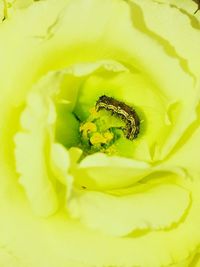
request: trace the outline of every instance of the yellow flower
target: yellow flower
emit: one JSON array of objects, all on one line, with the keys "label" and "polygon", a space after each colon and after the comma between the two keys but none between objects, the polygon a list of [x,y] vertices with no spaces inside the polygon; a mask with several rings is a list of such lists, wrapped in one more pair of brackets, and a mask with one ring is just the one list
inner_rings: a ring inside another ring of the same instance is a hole
[{"label": "yellow flower", "polygon": [[193,14],[197,8],[195,1],[111,0],[51,0],[31,1],[2,1],[0,7],[0,186],[0,266],[49,267],[111,267],[127,266],[156,267],[167,266],[176,267],[199,266],[200,230],[200,168],[199,164],[200,112],[199,100],[200,90],[200,26],[199,13]]}]

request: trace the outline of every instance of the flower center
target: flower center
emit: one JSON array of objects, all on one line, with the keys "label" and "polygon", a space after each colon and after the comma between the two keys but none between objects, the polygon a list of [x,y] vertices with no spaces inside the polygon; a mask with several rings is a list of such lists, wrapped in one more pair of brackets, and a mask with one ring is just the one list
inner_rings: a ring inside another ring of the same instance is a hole
[{"label": "flower center", "polygon": [[90,115],[87,120],[82,123],[80,127],[81,139],[81,145],[84,151],[89,154],[94,153],[98,151],[109,154],[112,154],[116,152],[115,142],[122,137],[132,141],[138,136],[140,129],[140,120],[137,114],[134,109],[126,104],[115,99],[104,95],[98,99],[95,106],[90,111]]}]

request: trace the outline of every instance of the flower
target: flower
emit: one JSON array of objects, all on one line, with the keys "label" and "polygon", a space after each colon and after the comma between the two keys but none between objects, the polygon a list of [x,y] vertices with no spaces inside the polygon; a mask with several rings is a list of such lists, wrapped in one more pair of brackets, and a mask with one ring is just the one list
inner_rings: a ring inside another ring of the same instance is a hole
[{"label": "flower", "polygon": [[200,42],[198,13],[193,16],[196,6],[193,1],[179,1],[121,0],[42,0],[40,1],[11,1],[1,13],[0,41],[0,138],[1,142],[0,155],[0,195],[1,199],[0,210],[0,265],[5,266],[61,267],[120,266],[197,266],[199,259],[200,234],[199,229],[200,218],[199,213],[200,208],[199,127],[200,60],[199,51]]}]

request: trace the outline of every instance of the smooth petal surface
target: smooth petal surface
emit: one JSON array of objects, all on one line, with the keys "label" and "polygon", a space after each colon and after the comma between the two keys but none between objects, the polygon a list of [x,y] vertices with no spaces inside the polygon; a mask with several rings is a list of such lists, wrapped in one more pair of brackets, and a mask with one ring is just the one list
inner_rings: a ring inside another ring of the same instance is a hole
[{"label": "smooth petal surface", "polygon": [[109,157],[103,154],[95,154],[90,156],[89,156],[82,160],[78,167],[78,173],[77,182],[87,187],[91,188],[92,186],[101,189],[111,189],[118,188],[130,185],[132,185],[138,181],[151,172],[150,165],[144,162],[118,157]]}]

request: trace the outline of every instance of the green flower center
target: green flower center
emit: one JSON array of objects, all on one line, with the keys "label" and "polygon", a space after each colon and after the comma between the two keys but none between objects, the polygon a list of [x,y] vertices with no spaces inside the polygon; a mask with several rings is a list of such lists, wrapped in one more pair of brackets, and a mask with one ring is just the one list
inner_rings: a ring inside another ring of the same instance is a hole
[{"label": "green flower center", "polygon": [[134,109],[129,106],[128,105],[113,98],[104,95],[98,98],[95,106],[90,110],[90,114],[86,121],[82,122],[79,129],[81,134],[81,145],[85,153],[88,154],[94,153],[99,151],[105,153],[112,155],[114,153],[116,153],[116,149],[115,142],[121,138],[123,138],[123,136],[129,140],[134,140],[138,135],[140,128],[140,121],[138,116]]},{"label": "green flower center", "polygon": [[[21,124],[22,128],[19,133],[26,133],[29,138],[38,137],[39,142],[46,147],[48,142],[49,151],[54,144],[60,144],[63,148],[68,150],[75,147],[82,152],[81,160],[88,155],[100,152],[114,156],[119,156],[147,162],[154,162],[160,158],[162,146],[166,144],[166,140],[170,133],[176,121],[172,115],[174,110],[179,111],[180,107],[179,103],[168,103],[168,96],[163,95],[150,79],[141,72],[131,72],[119,63],[111,61],[98,61],[100,62],[78,64],[62,70],[50,72],[38,81],[33,87],[28,97],[26,107],[21,118]],[[38,149],[43,145],[38,145]]]}]

